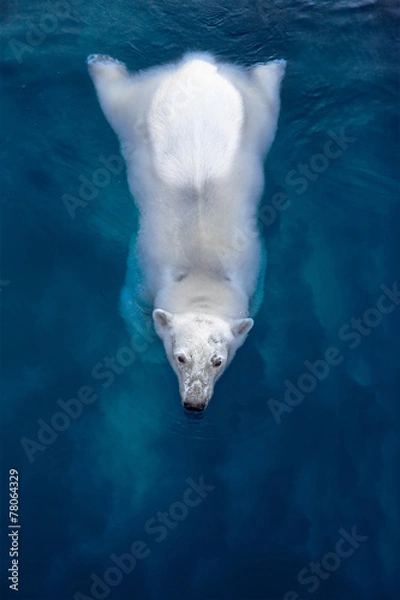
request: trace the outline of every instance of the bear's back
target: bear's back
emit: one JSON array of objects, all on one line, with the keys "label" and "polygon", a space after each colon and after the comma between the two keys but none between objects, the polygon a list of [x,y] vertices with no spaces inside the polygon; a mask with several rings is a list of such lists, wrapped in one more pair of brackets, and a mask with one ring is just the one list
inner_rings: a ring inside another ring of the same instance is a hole
[{"label": "bear's back", "polygon": [[224,179],[233,171],[235,160],[240,144],[244,118],[244,110],[242,98],[231,82],[220,74],[216,65],[202,58],[194,58],[182,64],[177,70],[169,73],[156,90],[149,109],[148,130],[153,152],[153,165],[158,176],[166,183],[174,187],[183,187],[192,186],[200,190],[205,182]]}]

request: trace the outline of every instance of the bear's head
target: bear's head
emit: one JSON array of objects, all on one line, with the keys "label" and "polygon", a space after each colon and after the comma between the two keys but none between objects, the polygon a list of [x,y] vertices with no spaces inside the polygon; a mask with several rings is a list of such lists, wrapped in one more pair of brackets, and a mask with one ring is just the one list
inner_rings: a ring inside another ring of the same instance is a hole
[{"label": "bear's head", "polygon": [[200,412],[206,407],[212,396],[215,383],[232,360],[236,351],[243,343],[253,324],[253,320],[249,318],[227,320],[223,318],[203,313],[188,313],[173,314],[161,309],[154,309],[153,316],[156,332],[163,341],[167,357],[179,380],[180,393],[183,405],[186,410]]}]

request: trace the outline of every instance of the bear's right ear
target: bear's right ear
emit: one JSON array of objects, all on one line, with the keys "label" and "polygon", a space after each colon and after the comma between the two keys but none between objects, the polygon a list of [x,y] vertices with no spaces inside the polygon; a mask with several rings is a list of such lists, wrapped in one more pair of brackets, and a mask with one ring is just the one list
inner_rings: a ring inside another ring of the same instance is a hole
[{"label": "bear's right ear", "polygon": [[163,329],[170,328],[172,324],[172,314],[164,310],[160,309],[155,309],[152,314],[153,319],[156,327]]},{"label": "bear's right ear", "polygon": [[239,337],[244,336],[250,331],[254,324],[254,320],[250,318],[246,318],[242,319],[236,319],[233,324],[232,327],[232,332],[235,337]]}]

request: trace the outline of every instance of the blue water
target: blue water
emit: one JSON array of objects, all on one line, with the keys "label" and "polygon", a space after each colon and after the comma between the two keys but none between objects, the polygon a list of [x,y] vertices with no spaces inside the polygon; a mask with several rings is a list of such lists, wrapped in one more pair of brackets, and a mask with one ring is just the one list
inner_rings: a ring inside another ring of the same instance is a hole
[{"label": "blue water", "polygon": [[[181,600],[395,600],[400,589],[399,368],[400,299],[394,294],[399,274],[399,7],[394,1],[218,0],[147,0],[31,2],[5,2],[2,14],[2,253],[0,270],[2,313],[2,539],[3,597],[24,600],[102,599]],[[266,187],[260,214],[260,227],[269,252],[264,302],[247,342],[217,386],[214,398],[202,419],[187,418],[180,405],[176,377],[165,360],[161,343],[151,338],[136,340],[134,352],[118,307],[130,237],[138,221],[123,172],[100,179],[101,158],[118,154],[118,142],[102,114],[84,64],[88,53],[106,53],[121,59],[134,71],[178,58],[186,49],[211,50],[224,59],[245,65],[278,57],[288,60],[278,133],[266,163]],[[7,477],[10,468],[19,471],[19,594],[9,588]],[[103,182],[83,196],[78,194],[83,178]],[[54,417],[79,393],[81,401],[68,404],[76,418]],[[303,363],[319,361],[319,382]],[[55,422],[59,433],[39,432],[44,423]],[[66,196],[81,200],[71,217]],[[124,574],[112,560],[126,553]],[[202,476],[207,489],[194,492]],[[276,198],[287,199],[276,210]]]}]

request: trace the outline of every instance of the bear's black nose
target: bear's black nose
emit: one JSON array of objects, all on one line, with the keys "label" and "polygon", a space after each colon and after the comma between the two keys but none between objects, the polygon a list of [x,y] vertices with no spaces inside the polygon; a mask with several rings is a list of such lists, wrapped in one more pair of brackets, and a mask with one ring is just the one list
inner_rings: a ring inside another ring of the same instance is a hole
[{"label": "bear's black nose", "polygon": [[185,401],[183,404],[184,408],[188,411],[193,412],[200,412],[204,410],[205,406],[205,404],[195,403],[193,403]]}]

